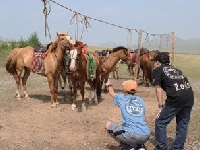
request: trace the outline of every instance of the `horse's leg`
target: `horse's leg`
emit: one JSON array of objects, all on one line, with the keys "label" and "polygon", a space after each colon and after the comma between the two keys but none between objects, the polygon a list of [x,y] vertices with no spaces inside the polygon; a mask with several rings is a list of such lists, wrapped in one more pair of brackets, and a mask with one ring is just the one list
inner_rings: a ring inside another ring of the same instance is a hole
[{"label": "horse's leg", "polygon": [[[66,84],[67,80],[66,82],[67,75],[63,72],[65,71],[62,71],[60,76],[59,77],[60,82],[59,80],[60,84],[61,83],[62,92],[64,96],[63,100],[62,100],[64,104],[64,100],[65,101],[67,97],[66,92],[67,91],[66,87],[67,83]],[[64,81],[64,85],[62,87],[61,76],[63,81]]]},{"label": "horse's leg", "polygon": [[17,73],[14,77],[16,81],[17,90],[16,91],[16,96],[15,96],[19,101],[21,97],[20,93],[21,87],[20,81],[21,79],[21,75],[23,68],[18,68],[17,71]]},{"label": "horse's leg", "polygon": [[51,97],[51,107],[56,107],[56,104],[54,102],[54,92],[55,94],[54,90],[54,86],[53,83],[54,85],[53,80],[52,74],[48,73],[50,74],[47,74],[47,78],[49,86]]},{"label": "horse's leg", "polygon": [[27,94],[26,87],[26,83],[28,78],[30,74],[30,70],[28,68],[24,68],[24,74],[22,78],[22,82],[24,93],[24,97],[25,99],[29,99],[29,95]]},{"label": "horse's leg", "polygon": [[76,108],[76,102],[77,104],[76,95],[77,91],[76,84],[76,80],[72,79],[73,95],[73,101],[72,106],[72,110],[75,110]]},{"label": "horse's leg", "polygon": [[117,80],[119,80],[119,76],[118,69],[116,69],[116,72]]},{"label": "horse's leg", "polygon": [[63,91],[62,83],[60,75],[58,80],[60,89],[62,89]]},{"label": "horse's leg", "polygon": [[109,74],[107,74],[104,79],[104,93],[108,93],[108,90],[106,84],[108,80],[109,76]]},{"label": "horse's leg", "polygon": [[129,76],[131,76],[130,65],[129,64],[127,65],[128,67]]},{"label": "horse's leg", "polygon": [[144,68],[143,73],[143,85],[146,86],[147,86],[147,82],[149,82],[147,80],[148,76],[147,78],[147,73],[146,68]]},{"label": "horse's leg", "polygon": [[53,85],[54,89],[54,103],[57,105],[55,106],[59,105],[58,98],[58,92],[57,94],[58,90],[58,79],[60,75],[57,73],[56,74],[58,75],[55,75],[54,80],[52,81],[54,81]]},{"label": "horse's leg", "polygon": [[134,66],[133,64],[130,68],[131,72],[131,76],[135,77],[133,76],[135,76],[134,70]]},{"label": "horse's leg", "polygon": [[144,86],[145,80],[145,72],[143,68],[143,82],[142,80],[143,84]]},{"label": "horse's leg", "polygon": [[88,96],[89,100],[89,104],[92,104],[92,91],[94,90],[94,86],[92,80],[88,80],[88,82],[90,86],[91,90],[90,88]]},{"label": "horse's leg", "polygon": [[101,96],[101,92],[100,89],[101,91],[100,86],[100,74],[97,73],[94,85],[94,100],[95,104],[98,104],[98,97]]},{"label": "horse's leg", "polygon": [[145,79],[145,86],[149,87],[149,81],[148,72],[146,70]]},{"label": "horse's leg", "polygon": [[70,76],[67,76],[68,86],[68,88],[70,92],[70,98],[72,98],[73,94],[72,90],[73,86],[72,88],[72,82]]},{"label": "horse's leg", "polygon": [[85,84],[85,80],[82,80],[80,83],[80,91],[82,98],[82,103],[81,107],[82,111],[85,111],[86,109],[84,97],[84,92]]},{"label": "horse's leg", "polygon": [[140,70],[140,66],[138,69],[137,76],[138,80],[139,78]]}]

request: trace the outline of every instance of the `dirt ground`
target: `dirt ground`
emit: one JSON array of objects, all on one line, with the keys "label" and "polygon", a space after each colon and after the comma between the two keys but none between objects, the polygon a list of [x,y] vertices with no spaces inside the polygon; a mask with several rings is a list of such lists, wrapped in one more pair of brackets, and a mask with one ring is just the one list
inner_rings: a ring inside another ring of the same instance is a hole
[{"label": "dirt ground", "polygon": [[[15,82],[12,76],[8,74],[2,67],[0,70],[1,75],[0,80],[0,150],[81,150],[120,150],[117,143],[108,135],[104,128],[106,120],[110,119],[120,124],[120,110],[113,104],[113,100],[109,94],[102,94],[102,99],[98,105],[91,105],[87,104],[87,110],[83,112],[75,111],[71,110],[71,102],[67,100],[63,102],[63,93],[59,90],[59,96],[60,106],[55,109],[51,108],[49,90],[46,78],[41,76],[32,74],[29,78],[27,87],[30,98],[29,100],[17,100],[14,98],[15,92]],[[151,129],[152,134],[149,140],[146,144],[148,150],[153,150],[155,146],[154,129],[154,118],[158,110],[157,103],[155,95],[155,91],[153,87],[146,87],[139,85],[137,94],[145,100],[147,112],[147,121]],[[200,145],[189,133],[186,144],[186,150],[200,150]],[[110,80],[114,87],[115,92],[123,92],[121,84],[123,81],[131,78],[127,75],[122,75],[120,80],[110,79]],[[168,138],[169,145],[174,138],[175,132],[174,121],[169,125]],[[200,86],[200,81],[196,81],[191,78],[191,84],[196,92]],[[86,85],[86,96],[85,94],[86,102],[88,99],[88,85]],[[80,100],[80,95],[77,99]],[[199,101],[197,106],[199,107]],[[193,110],[197,112],[197,109]]]}]

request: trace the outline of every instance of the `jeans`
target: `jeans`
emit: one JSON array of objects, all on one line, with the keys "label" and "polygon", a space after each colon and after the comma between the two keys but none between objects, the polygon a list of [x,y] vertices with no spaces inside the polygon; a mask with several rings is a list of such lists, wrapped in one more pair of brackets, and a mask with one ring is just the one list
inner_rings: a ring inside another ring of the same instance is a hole
[{"label": "jeans", "polygon": [[[140,135],[128,132],[127,132],[122,129],[122,126],[117,124],[113,122],[112,122],[108,128],[108,133],[109,131],[110,135],[116,139],[117,139],[123,143],[130,145],[139,144],[143,144],[149,139],[150,135]],[[121,132],[122,130],[124,131],[122,132]]]},{"label": "jeans", "polygon": [[176,118],[176,136],[172,145],[172,149],[175,150],[180,150],[184,149],[184,144],[186,139],[187,133],[188,125],[190,118],[192,107],[172,108],[169,107],[164,105],[164,106],[160,114],[160,116],[155,122],[155,135],[157,143],[156,150],[167,150],[167,140],[166,131],[166,127],[175,116]]}]

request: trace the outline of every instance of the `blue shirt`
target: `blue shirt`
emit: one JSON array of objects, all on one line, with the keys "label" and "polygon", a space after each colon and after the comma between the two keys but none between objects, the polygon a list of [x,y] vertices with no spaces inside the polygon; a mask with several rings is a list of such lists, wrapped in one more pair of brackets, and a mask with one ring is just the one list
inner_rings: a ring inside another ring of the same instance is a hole
[{"label": "blue shirt", "polygon": [[115,94],[114,97],[114,104],[118,106],[121,110],[122,120],[122,128],[126,131],[136,134],[145,135],[150,135],[150,130],[145,120],[145,115],[146,109],[145,111],[145,106],[144,102],[142,98],[138,96],[129,95],[121,94]]}]

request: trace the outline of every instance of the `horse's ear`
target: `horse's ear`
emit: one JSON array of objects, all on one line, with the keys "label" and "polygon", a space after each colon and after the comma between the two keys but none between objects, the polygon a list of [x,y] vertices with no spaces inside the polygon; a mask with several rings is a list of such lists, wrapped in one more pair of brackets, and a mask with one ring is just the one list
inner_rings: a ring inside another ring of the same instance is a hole
[{"label": "horse's ear", "polygon": [[60,33],[56,32],[57,36],[59,36],[59,34]]}]

